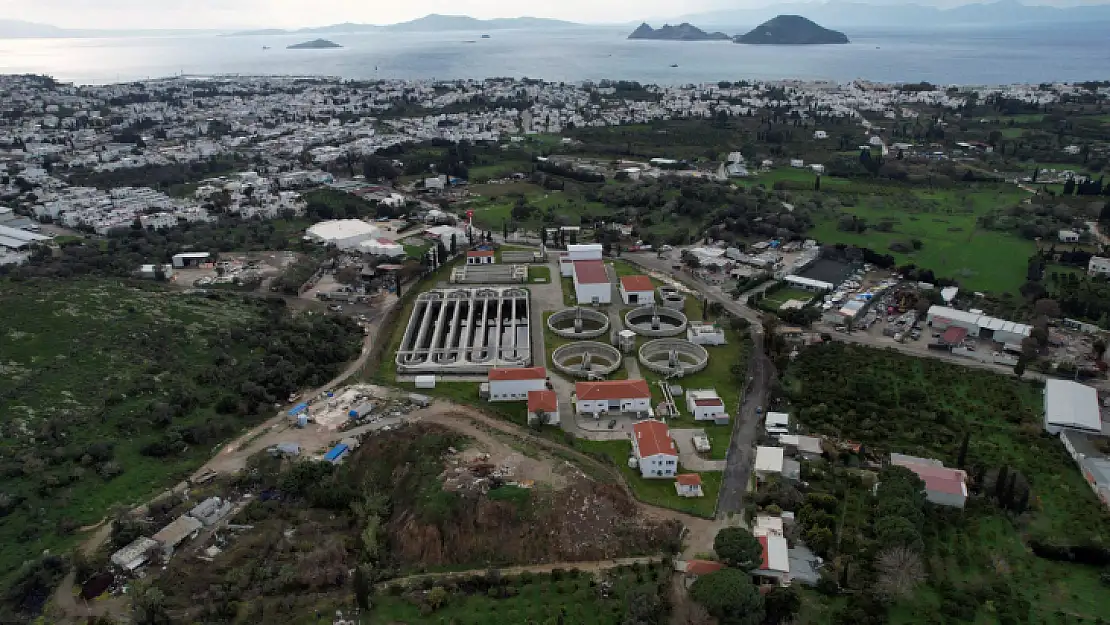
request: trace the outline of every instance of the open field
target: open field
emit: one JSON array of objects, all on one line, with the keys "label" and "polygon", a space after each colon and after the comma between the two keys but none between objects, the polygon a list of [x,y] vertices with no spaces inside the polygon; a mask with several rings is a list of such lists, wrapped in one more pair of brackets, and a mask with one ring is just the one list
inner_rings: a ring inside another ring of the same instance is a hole
[{"label": "open field", "polygon": [[[321,385],[337,373],[343,361],[356,357],[362,335],[355,326],[332,316],[290,317],[283,305],[228,294],[191,295],[169,291],[156,284],[87,279],[67,281],[39,280],[32,282],[0,282],[0,309],[4,310],[6,331],[0,335],[0,393],[4,398],[0,459],[5,468],[0,483],[5,515],[0,526],[0,570],[13,574],[22,562],[46,551],[64,554],[76,528],[97,523],[114,504],[137,504],[185,477],[211,456],[211,449],[246,426],[272,414],[273,406],[301,387]],[[329,343],[326,353],[318,346]]]},{"label": "open field", "polygon": [[[787,371],[784,384],[791,414],[810,431],[862,443],[872,458],[883,459],[891,451],[941,460],[949,467],[957,466],[962,437],[970,436],[966,460],[972,494],[962,515],[935,509],[927,515],[923,532],[927,582],[911,597],[895,603],[890,612],[894,623],[933,622],[956,601],[952,588],[990,588],[1021,600],[1038,622],[1051,622],[1058,610],[1085,617],[1110,614],[1110,596],[1098,589],[1098,567],[1053,561],[1032,555],[1028,542],[1067,545],[1105,545],[1110,532],[1110,516],[1102,509],[1058,439],[1042,435],[1042,400],[1038,384],[938,361],[917,359],[897,353],[835,344],[807,350]],[[1018,515],[1004,510],[995,501],[994,477],[1002,466],[1019,473],[1030,491],[1028,510]],[[874,550],[864,523],[861,537],[843,538],[855,551],[842,554],[853,558]],[[968,608],[975,623],[990,615],[978,603]]]},{"label": "open field", "polygon": [[778,310],[782,305],[791,300],[798,300],[804,303],[811,301],[816,296],[813,292],[792,288],[784,288],[767,294],[760,303],[773,310]]},{"label": "open field", "polygon": [[420,602],[397,596],[381,594],[374,598],[374,607],[370,613],[375,622],[392,623],[420,623],[432,619],[464,625],[485,625],[489,623],[544,623],[556,615],[560,623],[571,624],[621,625],[626,622],[629,602],[635,593],[660,594],[671,572],[658,565],[647,569],[647,575],[629,569],[615,570],[604,577],[613,585],[603,598],[588,574],[569,571],[560,574],[532,575],[516,578],[506,578],[501,593],[470,593],[460,592],[450,593],[445,604],[427,617],[420,609]]},{"label": "open field", "polygon": [[[1025,279],[1027,260],[1036,248],[1035,243],[1009,233],[977,229],[976,221],[979,217],[1012,205],[1028,196],[1016,188],[984,186],[981,190],[970,192],[948,190],[934,191],[914,190],[904,199],[865,197],[855,204],[824,212],[815,218],[815,226],[808,234],[825,243],[843,243],[867,247],[881,254],[892,254],[899,263],[913,263],[920,267],[930,269],[938,276],[956,278],[966,289],[1016,293]],[[868,227],[864,233],[842,230],[838,223],[846,215],[867,221]],[[909,252],[894,252],[891,244],[902,244]],[[921,241],[921,249],[914,251],[911,244],[914,239]],[[889,224],[889,232],[875,229],[883,223]]]}]

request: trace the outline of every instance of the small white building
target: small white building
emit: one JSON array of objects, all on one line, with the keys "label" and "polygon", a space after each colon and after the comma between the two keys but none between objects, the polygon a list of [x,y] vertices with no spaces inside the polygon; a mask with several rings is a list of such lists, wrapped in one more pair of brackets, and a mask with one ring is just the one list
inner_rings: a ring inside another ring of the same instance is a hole
[{"label": "small white building", "polygon": [[173,268],[182,268],[196,266],[209,262],[211,255],[209,252],[186,252],[173,255],[171,260]]},{"label": "small white building", "polygon": [[1110,275],[1110,258],[1096,256],[1092,256],[1089,261],[1088,270],[1088,275],[1092,276],[1103,275]]},{"label": "small white building", "polygon": [[174,269],[172,264],[155,265],[153,264],[146,264],[140,266],[137,272],[138,277],[146,279],[157,279],[160,270],[165,279],[169,279],[173,277],[174,273]]},{"label": "small white building", "polygon": [[530,390],[527,395],[528,424],[533,424],[542,420],[542,425],[560,425],[560,418],[558,397],[554,390]]},{"label": "small white building", "polygon": [[654,304],[654,300],[655,290],[651,280],[648,276],[640,275],[633,275],[620,277],[620,285],[619,289],[622,300],[626,305],[645,305]]},{"label": "small white building", "polygon": [[1078,243],[1081,235],[1077,232],[1072,230],[1060,230],[1058,233],[1058,238],[1061,243]]},{"label": "small white building", "polygon": [[491,250],[471,250],[466,253],[466,265],[483,265],[494,264],[496,261],[495,252]]},{"label": "small white building", "polygon": [[811,164],[810,169],[815,173],[822,176],[825,172],[825,166],[822,164]]},{"label": "small white building", "polygon": [[765,419],[765,429],[767,433],[772,436],[778,436],[789,433],[789,425],[790,421],[788,413],[774,412],[767,412]]},{"label": "small white building", "polygon": [[719,396],[714,389],[704,389],[700,390],[687,390],[685,394],[688,410],[696,421],[711,420],[720,423],[727,423],[729,419],[724,401]]},{"label": "small white building", "polygon": [[689,474],[681,474],[676,476],[675,483],[676,493],[681,497],[703,497],[702,481],[700,475],[695,473]]},{"label": "small white building", "polygon": [[724,330],[718,325],[704,322],[692,321],[687,328],[687,340],[695,344],[712,346],[725,345],[727,341]]},{"label": "small white building", "polygon": [[754,468],[757,478],[762,481],[774,475],[781,475],[783,471],[785,459],[784,448],[778,447],[759,446],[756,451],[756,455]]},{"label": "small white building", "polygon": [[491,368],[488,373],[489,401],[527,401],[529,392],[547,390],[547,373],[545,367],[533,367],[527,368],[511,367],[509,368]]},{"label": "small white building", "polygon": [[827,132],[823,130],[816,130],[813,134],[813,138],[817,140],[823,140],[828,138]]},{"label": "small white building", "polygon": [[607,271],[603,262],[599,260],[586,260],[573,262],[573,281],[577,303],[581,305],[588,304],[593,305],[610,304],[612,300],[612,288]]},{"label": "small white building", "polygon": [[793,168],[799,168],[797,169],[804,168],[805,164],[803,159],[790,159],[790,166]]},{"label": "small white building", "polygon": [[575,383],[574,399],[576,414],[589,414],[599,419],[601,414],[615,413],[651,413],[651,393],[647,381],[640,379],[635,380],[618,380]]},{"label": "small white building", "polygon": [[818,459],[822,456],[822,438],[816,437],[788,434],[780,434],[777,441],[786,449],[788,453],[796,457],[811,461]]},{"label": "small white building", "polygon": [[834,289],[834,284],[827,282],[813,279],[795,275],[788,275],[783,279],[789,286],[803,290],[817,292],[830,291]]},{"label": "small white building", "polygon": [[655,420],[648,420],[637,423],[633,426],[633,434],[632,441],[633,453],[643,478],[672,478],[676,475],[678,467],[678,454],[677,449],[670,435],[669,428],[662,422]]}]

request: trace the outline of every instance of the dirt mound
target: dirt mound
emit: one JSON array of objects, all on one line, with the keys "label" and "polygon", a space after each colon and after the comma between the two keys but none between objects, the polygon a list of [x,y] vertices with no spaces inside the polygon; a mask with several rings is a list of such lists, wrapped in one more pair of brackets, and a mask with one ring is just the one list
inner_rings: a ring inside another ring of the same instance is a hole
[{"label": "dirt mound", "polygon": [[680,528],[677,523],[660,522],[639,517],[634,502],[619,488],[580,480],[561,490],[533,489],[526,502],[498,501],[477,493],[462,494],[452,515],[437,522],[428,522],[412,511],[396,511],[389,525],[390,545],[394,558],[408,567],[472,564],[506,565],[558,561],[586,561],[659,552],[668,546],[677,544]]}]

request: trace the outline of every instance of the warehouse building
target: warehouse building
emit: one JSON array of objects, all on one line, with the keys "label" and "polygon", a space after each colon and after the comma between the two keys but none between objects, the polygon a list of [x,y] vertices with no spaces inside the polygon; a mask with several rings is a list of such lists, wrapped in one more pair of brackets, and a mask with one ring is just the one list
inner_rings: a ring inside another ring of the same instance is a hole
[{"label": "warehouse building", "polygon": [[796,275],[787,275],[783,280],[792,287],[807,291],[820,292],[832,291],[836,286],[829,282],[814,279]]},{"label": "warehouse building", "polygon": [[306,239],[327,245],[332,245],[341,250],[357,249],[362,242],[378,238],[380,229],[372,225],[357,219],[345,219],[320,222],[310,227],[306,232]]},{"label": "warehouse building", "polygon": [[965,329],[970,337],[991,340],[1001,343],[1020,344],[1023,339],[1029,337],[1032,329],[1029,325],[999,319],[983,314],[934,305],[930,307],[927,313],[926,322],[937,331],[942,331],[952,327],[957,327]]},{"label": "warehouse building", "polygon": [[588,260],[573,262],[573,282],[575,290],[577,303],[597,305],[602,304],[610,304],[612,300],[612,289],[606,269],[603,262],[599,260]]},{"label": "warehouse building", "polygon": [[210,262],[211,254],[208,252],[187,252],[172,255],[172,266],[176,268],[197,267],[203,264]]},{"label": "warehouse building", "polygon": [[1044,394],[1045,430],[1052,435],[1067,430],[1096,434],[1102,433],[1103,427],[1097,392],[1094,388],[1073,381],[1050,379],[1045,382]]}]

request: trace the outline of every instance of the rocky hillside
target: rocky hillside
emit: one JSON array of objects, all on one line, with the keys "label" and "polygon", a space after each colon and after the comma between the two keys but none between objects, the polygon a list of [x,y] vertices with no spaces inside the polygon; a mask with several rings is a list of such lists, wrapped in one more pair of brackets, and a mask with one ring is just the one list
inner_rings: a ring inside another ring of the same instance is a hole
[{"label": "rocky hillside", "polygon": [[719,32],[708,33],[688,23],[673,25],[667,24],[658,29],[654,29],[646,23],[642,23],[633,33],[629,35],[628,39],[691,41],[725,40],[729,39],[729,35]]},{"label": "rocky hillside", "polygon": [[803,17],[795,15],[779,15],[747,33],[736,38],[734,42],[746,44],[785,45],[842,44],[849,44],[849,39],[843,33],[825,28]]}]

